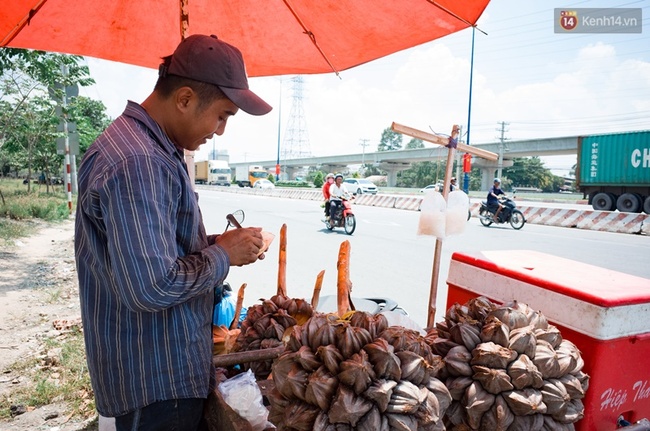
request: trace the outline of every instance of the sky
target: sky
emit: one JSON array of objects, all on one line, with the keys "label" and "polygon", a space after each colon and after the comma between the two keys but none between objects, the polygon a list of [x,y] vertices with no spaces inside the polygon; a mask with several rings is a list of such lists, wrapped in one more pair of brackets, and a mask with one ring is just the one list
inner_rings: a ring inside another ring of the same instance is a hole
[{"label": "sky", "polygon": [[[250,116],[242,112],[229,121],[224,135],[206,143],[197,153],[195,160],[205,160],[212,149],[228,151],[231,162],[276,160],[279,144],[283,155],[293,137],[293,151],[319,156],[376,151],[383,131],[394,122],[437,134],[449,134],[454,124],[462,126],[462,140],[471,144],[495,142],[503,135],[506,140],[599,134],[650,129],[650,1],[589,0],[581,1],[492,0],[481,17],[474,35],[474,51],[472,68],[472,30],[468,29],[342,72],[338,78],[335,74],[303,75],[302,99],[293,97],[292,84],[294,76],[251,78],[249,84],[254,91],[274,107],[271,113],[262,117]],[[128,100],[142,102],[152,90],[157,76],[157,70],[86,58],[96,85],[81,90],[79,94],[102,100],[113,119],[121,114]],[[554,8],[588,8],[642,8],[642,34],[554,34]],[[547,167],[559,175],[566,175],[576,159],[572,155],[543,158]],[[302,132],[302,138],[287,132],[291,125]],[[472,95],[469,103],[470,71]],[[411,138],[404,136],[404,145]]]}]

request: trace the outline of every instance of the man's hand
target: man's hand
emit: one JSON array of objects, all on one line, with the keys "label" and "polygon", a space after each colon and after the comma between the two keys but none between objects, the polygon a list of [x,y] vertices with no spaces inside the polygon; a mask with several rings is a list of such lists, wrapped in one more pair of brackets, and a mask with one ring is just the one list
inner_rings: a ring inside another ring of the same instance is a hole
[{"label": "man's hand", "polygon": [[234,266],[242,266],[265,258],[263,253],[258,256],[264,245],[264,243],[261,232],[262,228],[245,227],[247,228],[228,230],[218,237],[215,242],[226,251],[229,256],[231,265]]}]

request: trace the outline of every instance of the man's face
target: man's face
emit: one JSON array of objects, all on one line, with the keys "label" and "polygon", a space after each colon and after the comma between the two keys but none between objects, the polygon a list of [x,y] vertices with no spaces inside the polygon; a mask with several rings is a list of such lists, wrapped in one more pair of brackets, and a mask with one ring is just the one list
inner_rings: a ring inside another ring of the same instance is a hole
[{"label": "man's face", "polygon": [[185,149],[191,151],[195,151],[215,135],[221,136],[224,132],[228,119],[237,113],[239,108],[227,98],[219,99],[206,106],[199,107],[198,99],[195,97],[192,103],[183,114],[183,120],[176,134],[176,144]]},{"label": "man's face", "polygon": [[343,181],[344,180],[340,177],[337,177],[335,180],[336,183],[339,187]]}]

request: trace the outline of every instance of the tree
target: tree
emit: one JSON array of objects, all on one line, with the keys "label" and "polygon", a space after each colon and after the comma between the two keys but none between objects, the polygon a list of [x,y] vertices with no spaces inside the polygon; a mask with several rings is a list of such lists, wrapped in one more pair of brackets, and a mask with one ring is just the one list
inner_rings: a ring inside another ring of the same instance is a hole
[{"label": "tree", "polygon": [[318,171],[314,177],[313,181],[312,181],[315,187],[319,188],[323,186],[324,182],[324,180],[323,173],[320,171]]},{"label": "tree", "polygon": [[540,158],[536,156],[525,158],[517,158],[513,159],[513,166],[503,169],[503,175],[507,177],[513,186],[532,187],[536,187],[546,191],[554,191],[554,176],[544,165]]},{"label": "tree", "polygon": [[406,149],[416,149],[425,148],[425,146],[422,140],[417,138],[412,138],[407,144],[405,148]]},{"label": "tree", "polygon": [[382,133],[381,139],[378,147],[377,151],[387,151],[398,150],[402,148],[403,135],[394,131],[387,127]]},{"label": "tree", "polygon": [[[56,114],[55,103],[49,96],[65,97],[63,88],[74,85],[86,86],[95,82],[90,78],[88,67],[81,64],[82,57],[16,49],[1,49],[0,54],[0,85],[2,89],[0,93],[0,148],[3,152],[3,159],[19,164],[16,169],[27,167],[29,179],[34,167],[49,175],[61,163],[62,157],[56,154],[57,125],[61,119]],[[96,130],[103,127],[107,115],[98,113],[103,106],[82,101],[79,106],[77,121],[83,117],[82,113],[88,115],[85,126],[78,129],[81,135],[85,133],[88,141],[92,135],[97,136]],[[62,115],[68,115],[69,111],[62,111]],[[92,131],[87,130],[92,124]]]}]

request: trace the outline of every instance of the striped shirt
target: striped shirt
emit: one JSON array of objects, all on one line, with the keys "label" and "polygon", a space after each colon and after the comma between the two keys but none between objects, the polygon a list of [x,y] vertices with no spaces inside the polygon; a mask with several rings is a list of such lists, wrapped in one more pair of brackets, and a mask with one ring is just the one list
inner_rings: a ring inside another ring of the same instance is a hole
[{"label": "striped shirt", "polygon": [[105,416],[119,416],[161,400],[207,397],[213,373],[211,325],[215,286],[227,277],[230,262],[226,252],[214,243],[215,237],[206,235],[196,195],[193,191],[181,150],[175,147],[159,126],[140,105],[129,101],[126,109],[88,149],[79,168],[79,188],[75,232],[75,249],[87,359],[98,412]]}]

